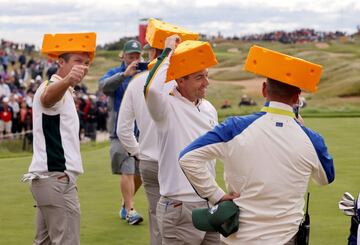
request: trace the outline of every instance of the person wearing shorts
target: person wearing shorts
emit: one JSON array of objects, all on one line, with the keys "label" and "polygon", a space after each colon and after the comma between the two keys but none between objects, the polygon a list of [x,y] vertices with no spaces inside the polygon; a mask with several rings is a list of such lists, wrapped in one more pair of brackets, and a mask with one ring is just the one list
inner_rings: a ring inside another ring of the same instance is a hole
[{"label": "person wearing shorts", "polygon": [[[143,221],[142,216],[137,213],[134,207],[133,198],[142,183],[138,168],[138,162],[135,156],[133,156],[126,151],[122,146],[116,134],[117,122],[119,115],[119,111],[124,94],[131,79],[137,72],[136,67],[140,60],[141,50],[141,46],[139,42],[134,40],[129,40],[124,45],[121,55],[122,61],[120,66],[109,70],[104,76],[99,79],[99,86],[103,93],[108,96],[109,104],[108,102],[109,114],[108,128],[110,135],[110,151],[112,174],[121,174],[120,183],[120,188],[123,199],[120,210],[119,215],[121,219],[126,219],[130,225],[138,224]],[[135,125],[134,126],[134,131],[138,131]]]}]

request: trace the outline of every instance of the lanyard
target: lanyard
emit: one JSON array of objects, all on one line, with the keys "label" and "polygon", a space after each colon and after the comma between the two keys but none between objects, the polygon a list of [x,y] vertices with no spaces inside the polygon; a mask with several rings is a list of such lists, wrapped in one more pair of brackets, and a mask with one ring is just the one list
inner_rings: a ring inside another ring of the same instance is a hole
[{"label": "lanyard", "polygon": [[295,118],[295,114],[293,112],[286,110],[277,108],[267,107],[263,107],[261,110],[262,112],[266,112],[276,114],[288,116]]}]

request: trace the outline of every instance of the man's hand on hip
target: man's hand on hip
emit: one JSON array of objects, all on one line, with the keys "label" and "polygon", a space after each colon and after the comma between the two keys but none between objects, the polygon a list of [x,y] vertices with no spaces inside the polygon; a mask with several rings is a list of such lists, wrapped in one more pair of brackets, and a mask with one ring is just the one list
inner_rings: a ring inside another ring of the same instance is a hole
[{"label": "man's hand on hip", "polygon": [[225,194],[221,199],[220,201],[225,201],[230,200],[230,201],[236,198],[240,197],[240,194],[236,192],[230,192],[229,194]]}]

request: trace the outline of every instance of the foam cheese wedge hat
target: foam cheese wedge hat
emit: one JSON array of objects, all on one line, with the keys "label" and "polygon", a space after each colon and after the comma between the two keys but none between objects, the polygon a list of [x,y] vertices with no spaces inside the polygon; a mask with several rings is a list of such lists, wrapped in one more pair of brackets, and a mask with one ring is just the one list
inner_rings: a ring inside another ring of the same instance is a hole
[{"label": "foam cheese wedge hat", "polygon": [[180,37],[182,41],[191,40],[198,40],[199,36],[199,34],[194,32],[189,31],[181,27],[176,26],[153,18],[148,19],[148,23],[146,31],[146,40],[149,44],[151,47],[159,49],[164,49],[165,41],[166,38],[174,34],[178,34]]},{"label": "foam cheese wedge hat", "polygon": [[244,67],[244,70],[266,77],[291,85],[299,88],[308,92],[317,92],[317,84],[319,83],[322,72],[322,66],[302,59],[287,55],[255,45],[250,48]]},{"label": "foam cheese wedge hat", "polygon": [[[170,58],[170,63],[169,67],[167,71],[167,75],[166,82],[197,72],[212,66],[218,64],[218,62],[212,49],[210,44],[208,42],[188,40],[180,43],[175,50],[173,54]],[[150,71],[156,62],[156,58],[147,66]]]},{"label": "foam cheese wedge hat", "polygon": [[92,61],[95,55],[96,47],[96,32],[90,32],[88,33],[71,33],[49,34],[44,34],[41,52],[46,55],[52,58],[57,59],[60,55],[65,53],[84,52],[88,52],[90,55],[90,60]]}]

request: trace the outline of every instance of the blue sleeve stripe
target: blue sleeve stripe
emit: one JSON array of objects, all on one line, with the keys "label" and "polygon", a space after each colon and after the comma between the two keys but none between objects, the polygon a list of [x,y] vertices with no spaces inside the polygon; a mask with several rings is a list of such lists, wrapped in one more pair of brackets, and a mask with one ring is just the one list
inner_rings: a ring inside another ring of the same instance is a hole
[{"label": "blue sleeve stripe", "polygon": [[212,130],[208,132],[204,135],[200,137],[193,142],[181,151],[180,154],[179,159],[183,157],[186,153],[208,145],[224,142],[227,142],[243,132],[246,128],[263,115],[267,113],[264,112],[260,112],[251,115],[239,117],[231,117],[227,119],[221,124],[217,126]]},{"label": "blue sleeve stripe", "polygon": [[335,172],[333,163],[333,159],[332,157],[327,150],[327,148],[323,139],[319,134],[301,125],[300,125],[303,130],[309,138],[311,141],[316,151],[317,155],[326,174],[329,183],[333,182],[335,177]]}]

